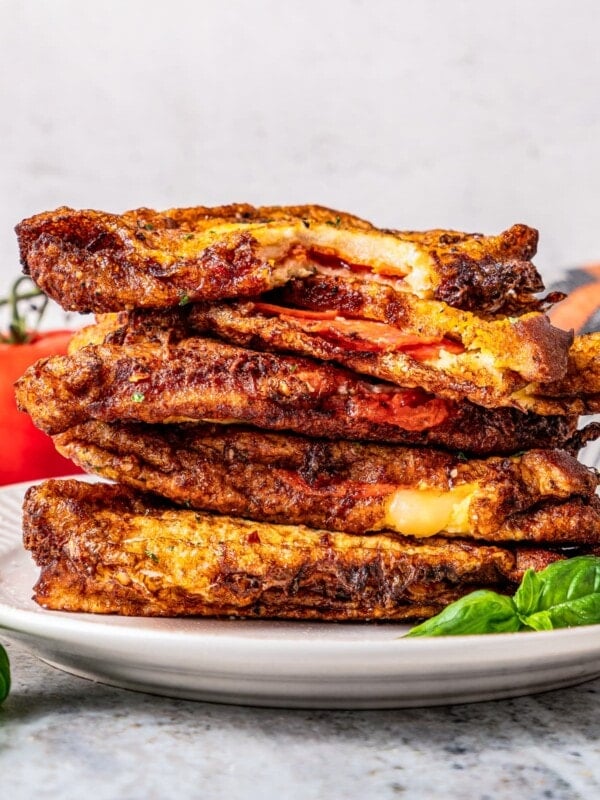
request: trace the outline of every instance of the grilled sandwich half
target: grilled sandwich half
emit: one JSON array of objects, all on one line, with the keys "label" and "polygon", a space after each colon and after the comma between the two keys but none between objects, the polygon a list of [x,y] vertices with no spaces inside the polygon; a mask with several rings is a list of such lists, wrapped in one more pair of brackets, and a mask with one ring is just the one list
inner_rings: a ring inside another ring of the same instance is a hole
[{"label": "grilled sandwich half", "polygon": [[187,422],[247,423],[266,430],[296,432],[312,437],[435,445],[476,454],[513,452],[534,447],[563,447],[573,451],[598,434],[598,423],[592,423],[586,430],[578,432],[576,415],[542,416],[512,408],[487,409],[472,403],[441,398],[418,389],[407,389],[388,383],[368,380],[346,369],[306,358],[254,351],[199,336],[179,338],[173,329],[153,329],[152,334],[126,341],[114,340],[82,347],[68,356],[56,356],[34,363],[16,383],[17,405],[30,414],[36,426],[53,436],[90,420],[106,422],[120,421],[169,424]]},{"label": "grilled sandwich half", "polygon": [[52,480],[28,490],[24,504],[24,543],[42,572],[33,592],[36,601],[48,609],[147,616],[180,616],[185,615],[324,620],[401,620],[429,617],[470,590],[484,587],[511,592],[529,566],[538,569],[565,556],[559,549],[504,547],[436,537],[420,542],[381,533],[361,537],[298,526],[266,524],[179,509],[118,485],[88,484],[72,480]]},{"label": "grilled sandwich half", "polygon": [[[437,230],[420,233],[380,230],[360,218],[316,206],[255,208],[241,205],[215,208],[176,209],[161,213],[143,209],[116,215],[63,208],[22,221],[17,229],[23,264],[39,287],[69,310],[100,312],[168,308],[205,304],[194,316],[195,324],[213,331],[230,341],[332,360],[376,378],[490,406],[511,404],[506,399],[531,382],[551,382],[564,378],[572,334],[552,326],[534,293],[544,287],[530,259],[535,251],[538,233],[521,225],[493,237]],[[251,302],[222,305],[224,299],[253,298]],[[222,303],[211,308],[206,302]]]},{"label": "grilled sandwich half", "polygon": [[494,237],[450,231],[404,232],[380,229],[355,216],[319,206],[258,207],[240,204],[214,208],[196,207],[159,212],[141,208],[118,215],[90,210],[76,210],[64,207],[23,220],[17,227],[22,263],[39,287],[69,310],[103,312],[142,307],[157,308],[188,302],[255,296],[295,279],[316,275],[336,275],[391,286],[402,292],[483,313],[520,313],[545,306],[535,295],[545,288],[531,260],[537,248],[538,231],[519,224]]},{"label": "grilled sandwich half", "polygon": [[154,425],[87,422],[54,437],[57,449],[85,470],[139,490],[152,492],[181,506],[265,522],[303,524],[315,528],[359,534],[381,530],[422,539],[438,534],[497,542],[507,541],[552,542],[556,544],[600,544],[600,500],[595,495],[599,475],[562,450],[533,450],[513,456],[478,460],[429,448],[377,445],[348,441],[313,440],[292,434],[276,434],[237,426],[217,425]]},{"label": "grilled sandwich half", "polygon": [[188,323],[192,329],[213,333],[231,343],[263,350],[294,353],[340,364],[357,372],[406,387],[417,387],[444,397],[469,400],[490,407],[513,404],[513,396],[533,381],[553,381],[565,375],[572,334],[552,328],[545,316],[536,313],[513,319],[480,320],[473,314],[430,301],[412,301],[401,325],[340,315],[336,312],[313,311],[259,301],[209,305],[195,304],[189,308]]}]

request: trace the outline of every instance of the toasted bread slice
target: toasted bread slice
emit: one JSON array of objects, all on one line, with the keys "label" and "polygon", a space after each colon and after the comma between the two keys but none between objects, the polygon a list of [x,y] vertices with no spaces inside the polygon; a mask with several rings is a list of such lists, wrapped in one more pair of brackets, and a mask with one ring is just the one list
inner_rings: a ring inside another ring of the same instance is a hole
[{"label": "toasted bread slice", "polygon": [[480,353],[481,361],[485,364],[493,360],[495,368],[501,370],[512,370],[528,381],[555,381],[565,376],[567,351],[573,339],[572,333],[553,326],[547,316],[538,311],[526,313],[516,317],[482,314],[478,309],[471,311],[456,308],[435,300],[424,300],[405,292],[399,292],[391,286],[371,281],[344,279],[338,276],[315,275],[302,280],[293,280],[280,290],[260,298],[262,302],[293,309],[297,318],[302,319],[302,311],[319,312],[345,320],[367,320],[391,326],[408,335],[436,340],[448,339],[463,346],[470,355]]},{"label": "toasted bread slice", "polygon": [[[570,350],[571,334],[551,327],[545,316],[533,312],[516,319],[498,319],[472,324],[471,313],[448,308],[435,310],[432,306],[443,306],[429,301],[409,302],[402,329],[390,324],[338,316],[335,311],[322,314],[258,301],[235,302],[219,304],[196,304],[163,312],[141,311],[99,315],[97,323],[75,332],[69,346],[71,353],[89,344],[102,344],[108,340],[130,341],[144,338],[168,337],[170,329],[177,338],[204,333],[216,334],[227,342],[255,349],[298,354],[340,364],[360,373],[408,388],[416,388],[454,400],[466,399],[485,406],[512,405],[534,410],[556,400],[541,395],[543,391],[564,396],[554,413],[568,413],[564,398],[576,407],[593,403],[600,372],[595,354],[598,338],[583,342],[581,336]],[[568,365],[570,375],[563,381],[535,382],[534,375],[563,375]]]},{"label": "toasted bread slice", "polygon": [[518,393],[518,403],[523,408],[534,408],[545,414],[596,414],[600,412],[600,331],[575,337],[569,352],[566,376],[561,379],[551,382],[530,384]]},{"label": "toasted bread slice", "polygon": [[[261,352],[279,351],[285,364],[285,353],[295,353],[328,363],[335,362],[352,370],[356,377],[363,375],[406,389],[414,389],[460,403],[466,400],[488,408],[510,406],[537,413],[545,413],[546,399],[538,393],[538,383],[529,383],[516,370],[517,366],[524,372],[559,373],[565,369],[569,359],[571,334],[550,327],[542,314],[527,315],[519,320],[498,320],[485,322],[479,335],[463,320],[435,323],[424,319],[420,331],[418,314],[404,331],[384,323],[338,317],[335,312],[312,317],[312,312],[276,306],[258,300],[210,305],[198,304],[162,311],[139,311],[100,315],[98,324],[81,330],[73,337],[69,350],[73,353],[87,344],[140,344],[145,348],[149,342],[180,343],[216,334],[226,341]],[[466,312],[451,310],[459,317],[470,315]],[[561,407],[557,414],[570,413]],[[458,341],[462,331],[465,343]]]},{"label": "toasted bread slice", "polygon": [[190,308],[189,321],[193,329],[212,332],[232,343],[253,348],[295,353],[341,364],[357,372],[406,387],[416,387],[452,399],[467,399],[485,406],[512,405],[511,395],[542,375],[562,377],[566,371],[568,351],[573,335],[551,326],[545,316],[535,313],[515,320],[503,319],[476,324],[470,313],[447,308],[447,315],[442,304],[418,300],[410,318],[401,326],[325,314],[321,317],[311,312],[259,302],[248,301],[229,304],[195,305]]},{"label": "toasted bread slice", "polygon": [[303,358],[255,352],[198,336],[178,338],[178,332],[172,327],[134,333],[127,327],[116,332],[106,344],[85,346],[69,355],[52,357],[33,364],[16,384],[18,406],[29,413],[37,426],[53,435],[90,420],[159,423],[215,421],[221,423],[247,423],[270,430],[288,430],[314,437],[436,445],[480,454],[507,453],[536,446],[578,448],[587,437],[598,433],[593,427],[588,433],[576,433],[577,416],[538,416],[510,408],[486,409],[466,401],[456,402],[388,384],[370,382],[345,369]]},{"label": "toasted bread slice", "polygon": [[492,541],[531,540],[533,533],[544,541],[559,543],[600,543],[600,515],[598,509],[576,528],[562,515],[555,526],[544,531],[514,524],[533,508],[583,497],[591,501],[599,481],[598,475],[561,450],[534,450],[516,456],[471,460],[434,449],[364,444],[342,440],[337,442],[315,441],[298,436],[268,433],[236,426],[186,425],[154,425],[88,422],[54,437],[57,450],[87,471],[143,491],[151,491],[183,506],[262,521],[299,524],[358,534],[382,530],[420,538],[439,534]]},{"label": "toasted bread slice", "polygon": [[329,620],[415,619],[430,616],[466,592],[482,587],[512,589],[528,567],[540,568],[564,556],[555,550],[507,548],[434,538],[424,542],[378,534],[363,537],[287,525],[280,526],[206,514],[166,506],[146,495],[139,495],[124,487],[54,479],[28,490],[24,504],[24,544],[42,571],[33,596],[43,607],[60,610],[147,616],[176,616],[187,615]]},{"label": "toasted bread slice", "polygon": [[256,296],[296,278],[331,270],[394,284],[398,290],[442,301],[458,307],[496,313],[516,313],[541,307],[535,294],[543,289],[541,278],[530,260],[537,247],[537,231],[520,224],[495,237],[437,230],[420,233],[381,230],[354,216],[318,206],[260,207],[234,205],[215,208],[172,209],[162,213],[142,208],[119,215],[90,210],[75,210],[64,207],[23,220],[16,228],[22,263],[37,285],[66,309],[87,312],[111,312],[141,307],[170,307],[182,302]]}]

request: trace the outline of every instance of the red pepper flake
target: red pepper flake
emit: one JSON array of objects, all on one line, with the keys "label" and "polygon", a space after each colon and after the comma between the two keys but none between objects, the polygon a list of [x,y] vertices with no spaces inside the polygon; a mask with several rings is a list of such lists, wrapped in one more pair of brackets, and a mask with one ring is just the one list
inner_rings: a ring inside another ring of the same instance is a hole
[{"label": "red pepper flake", "polygon": [[249,534],[247,538],[247,542],[250,544],[260,544],[261,542],[258,532],[254,531],[253,532]]}]

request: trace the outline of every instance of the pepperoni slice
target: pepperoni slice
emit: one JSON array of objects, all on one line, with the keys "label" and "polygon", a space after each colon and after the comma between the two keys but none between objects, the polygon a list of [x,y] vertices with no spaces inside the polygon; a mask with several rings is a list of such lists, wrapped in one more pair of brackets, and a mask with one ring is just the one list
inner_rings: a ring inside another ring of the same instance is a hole
[{"label": "pepperoni slice", "polygon": [[284,319],[289,318],[299,322],[305,332],[319,335],[342,346],[346,349],[357,352],[403,352],[417,360],[422,361],[438,358],[441,350],[456,354],[464,351],[463,345],[446,337],[436,337],[402,333],[398,328],[384,323],[367,320],[338,317],[336,311],[313,311],[302,309],[282,307],[271,304],[256,302],[253,307],[259,312],[278,316]]}]

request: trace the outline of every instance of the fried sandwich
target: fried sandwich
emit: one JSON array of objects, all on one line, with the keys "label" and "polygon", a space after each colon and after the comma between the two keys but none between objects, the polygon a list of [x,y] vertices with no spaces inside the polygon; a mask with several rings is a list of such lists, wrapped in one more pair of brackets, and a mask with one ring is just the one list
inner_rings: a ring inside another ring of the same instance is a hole
[{"label": "fried sandwich", "polygon": [[186,615],[350,621],[370,619],[401,620],[428,617],[467,592],[481,587],[512,591],[528,567],[541,568],[565,556],[546,548],[509,548],[437,537],[422,541],[379,534],[359,536],[314,529],[299,525],[273,525],[173,508],[159,500],[118,485],[88,484],[73,480],[53,480],[28,490],[24,505],[24,542],[42,572],[33,596],[44,608],[144,616]]},{"label": "fried sandwich", "polygon": [[[196,328],[211,330],[231,342],[301,354],[341,364],[359,372],[409,388],[418,387],[445,397],[466,399],[490,407],[513,404],[510,396],[533,381],[551,382],[564,377],[572,335],[552,326],[532,294],[544,287],[530,259],[537,244],[537,233],[520,225],[494,238],[448,231],[405,233],[379,230],[362,220],[318,207],[258,208],[235,206],[216,209],[188,209],[158,213],[142,209],[117,216],[99,212],[62,209],[23,221],[17,228],[23,263],[40,287],[70,310],[108,312],[140,308],[170,308],[191,303],[216,303],[215,308],[194,308],[191,321]],[[219,306],[219,300],[249,296],[250,302]],[[266,294],[282,286],[283,301]]]},{"label": "fried sandwich", "polygon": [[92,210],[76,210],[64,207],[23,220],[16,229],[24,269],[45,292],[68,310],[101,313],[126,309],[172,307],[180,303],[257,296],[301,276],[338,273],[388,284],[418,297],[435,299],[456,307],[491,313],[516,314],[545,307],[536,295],[545,287],[531,260],[537,249],[538,231],[518,224],[496,237],[450,231],[405,232],[377,229],[370,223],[355,216],[319,206],[255,207],[243,203],[214,208],[198,207],[157,211],[141,208],[118,215]]},{"label": "fried sandwich", "polygon": [[272,431],[291,431],[313,437],[434,445],[477,454],[506,453],[531,447],[560,446],[570,449],[579,446],[589,434],[596,435],[597,425],[583,433],[577,432],[577,415],[542,416],[509,408],[488,409],[466,401],[454,401],[432,395],[419,389],[404,389],[389,383],[369,381],[346,369],[306,358],[255,351],[199,336],[163,340],[158,329],[153,335],[120,344],[118,340],[84,347],[68,356],[51,357],[30,367],[16,385],[18,406],[30,414],[36,426],[53,436],[90,419],[106,422],[123,421],[162,424],[215,421],[224,424],[246,423]]},{"label": "fried sandwich", "polygon": [[600,543],[598,475],[575,460],[580,447],[600,434],[599,422],[579,427],[579,416],[600,408],[599,336],[576,337],[551,325],[544,311],[562,295],[538,296],[544,286],[533,262],[538,232],[519,224],[496,237],[437,230],[422,233],[382,230],[357,217],[317,206],[263,207],[231,206],[154,211],[143,208],[117,215],[63,208],[24,220],[17,228],[23,265],[39,286],[67,309],[100,314],[97,323],[75,336],[69,355],[45,359],[30,367],[16,385],[18,404],[73,462],[117,485],[54,481],[30,490],[25,501],[24,540],[42,571],[34,597],[47,608],[144,615],[190,614],[342,620],[426,618],[473,588],[511,589],[529,566],[540,567],[575,553],[595,552]]},{"label": "fried sandwich", "polygon": [[359,534],[376,531],[425,538],[437,534],[495,542],[548,542],[562,545],[594,543],[600,539],[600,500],[595,493],[600,477],[563,450],[532,450],[509,457],[466,459],[463,455],[434,449],[369,444],[344,440],[328,441],[287,434],[274,434],[238,426],[200,425],[156,425],[86,422],[54,437],[58,451],[88,472],[168,499],[179,506],[272,523],[304,524],[317,529]]}]

